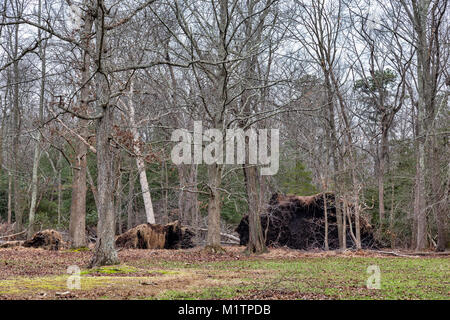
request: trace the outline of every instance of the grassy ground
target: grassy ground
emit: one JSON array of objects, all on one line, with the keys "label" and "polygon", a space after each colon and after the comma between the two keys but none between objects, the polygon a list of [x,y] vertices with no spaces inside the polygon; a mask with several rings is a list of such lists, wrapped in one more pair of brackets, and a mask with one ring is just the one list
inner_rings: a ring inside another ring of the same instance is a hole
[{"label": "grassy ground", "polygon": [[[53,252],[40,249],[28,249],[22,248],[0,249],[0,299],[450,299],[450,257],[407,258],[392,257],[366,252],[305,252],[283,249],[273,249],[265,255],[248,257],[243,254],[244,247],[229,247],[225,254],[212,255],[203,253],[200,249],[184,250],[123,250],[118,253],[123,264],[117,266],[89,269],[85,268],[92,253],[86,250]],[[367,289],[366,283],[370,275],[367,271],[368,266],[379,266],[381,289]],[[80,289],[68,289],[67,283],[75,283],[67,272],[67,268],[72,265],[80,266]]]}]

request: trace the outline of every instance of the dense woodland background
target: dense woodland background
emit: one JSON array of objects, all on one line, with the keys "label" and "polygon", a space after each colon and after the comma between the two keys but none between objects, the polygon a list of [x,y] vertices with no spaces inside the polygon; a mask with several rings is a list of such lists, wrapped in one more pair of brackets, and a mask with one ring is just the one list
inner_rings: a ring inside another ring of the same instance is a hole
[{"label": "dense woodland background", "polygon": [[[448,242],[450,160],[449,137],[449,8],[446,0],[313,0],[153,0],[149,1],[107,0],[2,0],[0,6],[0,114],[1,122],[0,221],[14,225],[16,234],[25,230],[29,238],[38,229],[52,228],[69,231],[72,247],[86,246],[86,229],[97,227],[98,238],[92,265],[115,263],[114,236],[140,223],[165,223],[179,219],[184,225],[206,230],[206,243],[211,246],[220,245],[220,232],[230,233],[244,215],[249,214],[252,234],[248,248],[255,253],[264,249],[259,219],[273,192],[309,195],[327,191],[334,192],[342,201],[336,202],[338,221],[343,224],[346,216],[364,217],[374,226],[378,240],[385,246],[408,248],[445,250]],[[280,170],[275,176],[261,176],[254,165],[174,165],[170,159],[172,131],[179,128],[193,129],[193,121],[203,121],[204,128],[276,128],[280,130]],[[353,227],[358,237],[358,224]]]}]

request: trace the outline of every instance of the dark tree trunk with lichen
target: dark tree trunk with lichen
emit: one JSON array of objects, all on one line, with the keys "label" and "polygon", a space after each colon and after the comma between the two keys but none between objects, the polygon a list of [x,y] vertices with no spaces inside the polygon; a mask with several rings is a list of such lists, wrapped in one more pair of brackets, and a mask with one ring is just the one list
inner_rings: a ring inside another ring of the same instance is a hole
[{"label": "dark tree trunk with lichen", "polygon": [[96,133],[97,145],[97,158],[98,176],[97,180],[98,188],[98,236],[93,257],[90,264],[91,267],[105,265],[110,265],[119,263],[119,261],[115,247],[115,221],[114,198],[114,159],[112,147],[110,143],[111,136],[110,129],[112,127],[113,117],[111,105],[104,107],[102,118],[98,120]]},{"label": "dark tree trunk with lichen", "polygon": [[258,189],[257,177],[258,173],[257,171],[257,167],[253,166],[244,166],[244,172],[246,187],[247,195],[249,203],[249,212],[248,216],[249,230],[249,240],[247,246],[247,251],[250,253],[262,253],[267,251],[267,250],[261,224],[260,215],[260,204],[259,197],[260,193]]}]

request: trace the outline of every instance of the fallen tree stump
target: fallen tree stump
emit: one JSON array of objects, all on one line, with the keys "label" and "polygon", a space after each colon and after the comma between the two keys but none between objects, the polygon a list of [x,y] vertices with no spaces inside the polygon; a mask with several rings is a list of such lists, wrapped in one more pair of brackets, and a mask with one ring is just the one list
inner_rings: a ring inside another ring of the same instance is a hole
[{"label": "fallen tree stump", "polygon": [[[325,230],[324,197],[323,193],[311,196],[302,196],[274,194],[270,199],[267,212],[260,216],[262,228],[266,241],[266,245],[279,247],[286,246],[290,248],[306,250],[325,248]],[[333,193],[326,193],[327,205],[328,237],[329,250],[339,249],[339,242],[336,215],[335,198]],[[361,233],[361,243],[363,248],[376,248],[377,244],[373,235],[372,228],[363,217],[360,217]],[[247,245],[249,236],[248,216],[244,216],[236,230],[240,237],[240,245]],[[346,236],[347,247],[356,247],[350,232],[350,227],[347,221],[347,227]],[[352,230],[354,234],[354,217],[352,217]]]},{"label": "fallen tree stump", "polygon": [[116,246],[123,248],[150,249],[182,249],[195,247],[192,240],[195,235],[193,231],[186,227],[181,226],[179,220],[165,225],[151,224],[142,224],[135,227],[118,236],[116,239]]},{"label": "fallen tree stump", "polygon": [[24,242],[22,246],[26,247],[43,248],[49,250],[58,250],[64,246],[64,242],[63,242],[61,234],[57,231],[49,229],[50,230],[45,230],[35,233],[31,239]]}]

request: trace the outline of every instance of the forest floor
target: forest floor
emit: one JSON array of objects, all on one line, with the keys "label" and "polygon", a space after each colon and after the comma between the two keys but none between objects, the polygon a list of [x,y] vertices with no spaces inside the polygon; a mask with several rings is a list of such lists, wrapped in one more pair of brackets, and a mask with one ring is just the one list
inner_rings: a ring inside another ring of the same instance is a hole
[{"label": "forest floor", "polygon": [[[256,256],[245,256],[243,247],[226,247],[226,253],[213,255],[202,252],[201,248],[185,250],[123,250],[119,251],[120,265],[91,269],[85,268],[93,252],[86,250],[68,250],[52,251],[19,247],[0,250],[0,299],[290,299],[450,299],[450,256],[404,257],[394,257],[369,251],[345,251],[341,253],[330,251],[307,252],[287,249],[271,249],[268,253]],[[370,275],[366,268],[377,265],[381,272],[381,289],[368,289],[365,284]],[[70,275],[66,270],[73,265],[78,265],[81,271],[80,289],[68,289],[67,285]]]}]

